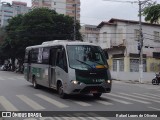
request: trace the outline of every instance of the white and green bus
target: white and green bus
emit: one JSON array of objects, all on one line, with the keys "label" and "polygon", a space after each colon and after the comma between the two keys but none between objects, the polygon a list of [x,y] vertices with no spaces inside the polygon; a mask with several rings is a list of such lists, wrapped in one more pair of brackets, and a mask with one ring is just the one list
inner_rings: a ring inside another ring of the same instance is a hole
[{"label": "white and green bus", "polygon": [[40,45],[31,46],[26,48],[25,54],[24,67],[24,73],[26,80],[32,83],[34,87],[34,88],[38,88],[39,86],[43,86],[57,90],[61,98],[65,98],[67,95],[72,94],[93,94],[94,97],[98,98],[100,97],[102,93],[109,93],[111,90],[111,84],[112,84],[110,72],[108,67],[107,58],[106,54],[103,51],[100,47],[94,44],[90,43],[76,41],[72,41],[56,40],[55,41],[51,41],[45,42]]}]

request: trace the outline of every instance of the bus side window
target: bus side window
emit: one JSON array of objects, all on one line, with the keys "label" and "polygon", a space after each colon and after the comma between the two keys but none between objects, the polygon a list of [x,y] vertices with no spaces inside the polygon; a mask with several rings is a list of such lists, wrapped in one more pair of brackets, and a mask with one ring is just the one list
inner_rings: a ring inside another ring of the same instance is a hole
[{"label": "bus side window", "polygon": [[28,63],[31,63],[31,51],[29,51],[28,54]]},{"label": "bus side window", "polygon": [[24,62],[27,63],[29,62],[29,51],[27,50],[26,49],[25,54]]},{"label": "bus side window", "polygon": [[50,48],[50,54],[49,58],[50,56],[49,60],[49,64],[53,66],[56,66],[56,62],[57,50],[56,48],[52,48],[51,50]]},{"label": "bus side window", "polygon": [[66,57],[65,50],[58,50],[57,52],[57,56],[56,65],[63,69],[64,71],[68,72],[67,65]]},{"label": "bus side window", "polygon": [[31,51],[30,50],[26,50],[25,53],[24,63],[30,63],[31,57]]},{"label": "bus side window", "polygon": [[49,60],[50,48],[48,47],[44,48],[43,47],[42,58],[42,63],[45,64],[49,64]]},{"label": "bus side window", "polygon": [[33,49],[31,52],[31,62],[33,63],[37,63],[38,57],[38,49]]}]

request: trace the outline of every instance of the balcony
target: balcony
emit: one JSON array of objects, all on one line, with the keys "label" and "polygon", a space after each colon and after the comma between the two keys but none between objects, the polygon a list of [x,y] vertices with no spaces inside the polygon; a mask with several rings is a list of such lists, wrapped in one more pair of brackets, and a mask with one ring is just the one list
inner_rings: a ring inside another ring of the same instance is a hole
[{"label": "balcony", "polygon": [[114,40],[115,41],[111,40],[111,47],[116,47],[114,46],[118,47],[122,46],[126,46],[125,39],[116,41]]},{"label": "balcony", "polygon": [[74,10],[75,8],[72,6],[67,6],[66,9],[70,10]]},{"label": "balcony", "polygon": [[48,3],[43,3],[42,7],[43,6],[50,7],[52,5]]}]

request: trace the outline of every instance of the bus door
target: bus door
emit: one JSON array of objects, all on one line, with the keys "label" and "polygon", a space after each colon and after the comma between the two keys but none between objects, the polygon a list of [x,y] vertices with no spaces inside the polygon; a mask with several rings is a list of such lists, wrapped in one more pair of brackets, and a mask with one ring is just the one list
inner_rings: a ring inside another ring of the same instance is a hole
[{"label": "bus door", "polygon": [[66,73],[68,73],[68,69],[66,55],[64,47],[60,46],[62,47],[59,47],[57,51],[56,64],[56,71],[55,69],[57,79],[62,80],[63,84],[66,84],[68,78],[68,74]]},{"label": "bus door", "polygon": [[56,60],[57,52],[57,48],[51,48],[50,53],[50,66],[51,64],[50,71],[50,76],[49,74],[50,78],[50,85],[53,87],[55,87],[56,83],[56,75],[55,71],[56,67]]}]

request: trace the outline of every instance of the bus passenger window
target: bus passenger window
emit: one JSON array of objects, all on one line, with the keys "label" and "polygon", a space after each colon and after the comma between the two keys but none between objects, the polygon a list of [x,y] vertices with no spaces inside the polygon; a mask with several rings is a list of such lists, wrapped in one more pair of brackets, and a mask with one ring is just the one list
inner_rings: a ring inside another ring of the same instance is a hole
[{"label": "bus passenger window", "polygon": [[49,62],[49,56],[50,48],[48,47],[49,48],[45,47],[47,48],[43,48],[42,59],[42,63],[44,64],[48,64]]},{"label": "bus passenger window", "polygon": [[56,57],[57,53],[56,49],[51,49],[50,52],[49,64],[53,66],[57,65],[56,64]]},{"label": "bus passenger window", "polygon": [[26,50],[25,53],[24,62],[27,63],[29,62],[29,51]]},{"label": "bus passenger window", "polygon": [[31,52],[31,62],[33,63],[37,63],[38,57],[38,49],[33,49]]}]

